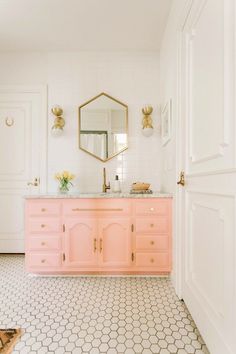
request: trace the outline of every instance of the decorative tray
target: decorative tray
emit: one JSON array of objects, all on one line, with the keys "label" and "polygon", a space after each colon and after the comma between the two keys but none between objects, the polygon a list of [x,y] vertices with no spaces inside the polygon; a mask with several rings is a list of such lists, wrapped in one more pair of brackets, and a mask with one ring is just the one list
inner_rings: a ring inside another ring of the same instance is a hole
[{"label": "decorative tray", "polygon": [[151,194],[154,192],[151,190],[130,190],[130,194]]}]

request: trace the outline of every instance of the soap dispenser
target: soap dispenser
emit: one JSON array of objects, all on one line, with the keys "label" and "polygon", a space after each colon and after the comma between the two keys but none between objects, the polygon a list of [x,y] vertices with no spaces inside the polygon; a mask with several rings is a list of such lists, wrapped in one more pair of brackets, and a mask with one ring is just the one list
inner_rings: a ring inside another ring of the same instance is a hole
[{"label": "soap dispenser", "polygon": [[120,182],[119,179],[118,174],[117,176],[116,174],[114,183],[113,188],[113,192],[117,192],[117,193],[121,192]]}]

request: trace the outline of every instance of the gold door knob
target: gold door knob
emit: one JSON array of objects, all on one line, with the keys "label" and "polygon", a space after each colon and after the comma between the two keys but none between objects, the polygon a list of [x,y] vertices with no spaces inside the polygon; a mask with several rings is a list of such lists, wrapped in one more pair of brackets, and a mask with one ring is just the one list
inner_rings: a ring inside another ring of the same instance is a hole
[{"label": "gold door knob", "polygon": [[44,212],[47,210],[44,208],[42,208],[41,211]]},{"label": "gold door knob", "polygon": [[46,225],[45,224],[41,224],[41,228],[45,228]]},{"label": "gold door knob", "polygon": [[152,257],[150,260],[151,263],[154,263],[154,259]]},{"label": "gold door knob", "polygon": [[154,227],[154,226],[153,222],[151,225],[150,223],[150,227]]},{"label": "gold door knob", "polygon": [[33,182],[28,182],[27,185],[30,186],[36,186],[34,187],[39,186],[40,181],[39,178],[35,178]]},{"label": "gold door knob", "polygon": [[179,185],[180,185],[184,186],[185,184],[185,176],[184,171],[181,171],[180,174],[180,180],[176,183]]},{"label": "gold door knob", "polygon": [[153,245],[154,245],[154,241],[151,241],[150,244]]},{"label": "gold door knob", "polygon": [[46,243],[45,242],[41,242],[41,244],[43,247]]},{"label": "gold door knob", "polygon": [[47,260],[43,259],[42,258],[41,263],[45,263],[46,261]]}]

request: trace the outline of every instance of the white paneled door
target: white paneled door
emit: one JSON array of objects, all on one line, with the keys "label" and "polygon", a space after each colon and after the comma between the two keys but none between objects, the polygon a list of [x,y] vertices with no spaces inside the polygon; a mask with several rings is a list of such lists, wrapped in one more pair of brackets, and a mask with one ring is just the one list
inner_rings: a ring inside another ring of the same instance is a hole
[{"label": "white paneled door", "polygon": [[194,0],[182,29],[180,80],[182,132],[180,146],[179,169],[185,171],[185,186],[178,185],[177,199],[181,208],[180,216],[177,229],[182,236],[182,296],[207,344],[211,354],[231,354],[236,353],[236,238],[235,231],[236,209],[235,111],[235,7],[235,0]]},{"label": "white paneled door", "polygon": [[41,187],[45,189],[44,182],[45,179],[42,172],[44,165],[45,157],[43,153],[45,147],[41,145],[45,143],[44,134],[46,128],[45,111],[45,88],[31,87],[32,88],[20,87],[0,87],[0,211],[0,253],[19,253],[24,252],[24,195],[31,193],[37,193],[40,189],[40,182],[43,182]]},{"label": "white paneled door", "polygon": [[192,315],[209,349],[211,354],[231,354],[236,353],[236,238],[235,231],[236,209],[235,113],[235,1],[231,0],[194,0],[190,6],[190,10],[182,28],[182,35],[180,62],[180,92],[181,100],[180,109],[182,138],[180,144],[179,170],[185,170],[185,186],[178,185],[177,200],[181,208],[182,219],[178,222],[177,229],[182,236],[182,255],[181,259],[182,271],[182,296]]}]

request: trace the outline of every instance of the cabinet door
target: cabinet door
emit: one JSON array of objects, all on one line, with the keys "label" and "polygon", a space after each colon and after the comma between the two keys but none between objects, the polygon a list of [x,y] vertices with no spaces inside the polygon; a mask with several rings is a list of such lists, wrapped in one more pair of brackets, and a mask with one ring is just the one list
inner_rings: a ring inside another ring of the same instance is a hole
[{"label": "cabinet door", "polygon": [[99,243],[100,265],[103,267],[113,267],[122,268],[130,266],[131,262],[131,226],[129,218],[118,218],[120,219],[112,218],[106,219],[99,219]]},{"label": "cabinet door", "polygon": [[69,218],[65,222],[65,263],[67,266],[84,267],[88,267],[97,265],[97,238],[96,240],[97,232],[97,222],[95,219],[83,218],[79,219]]}]

